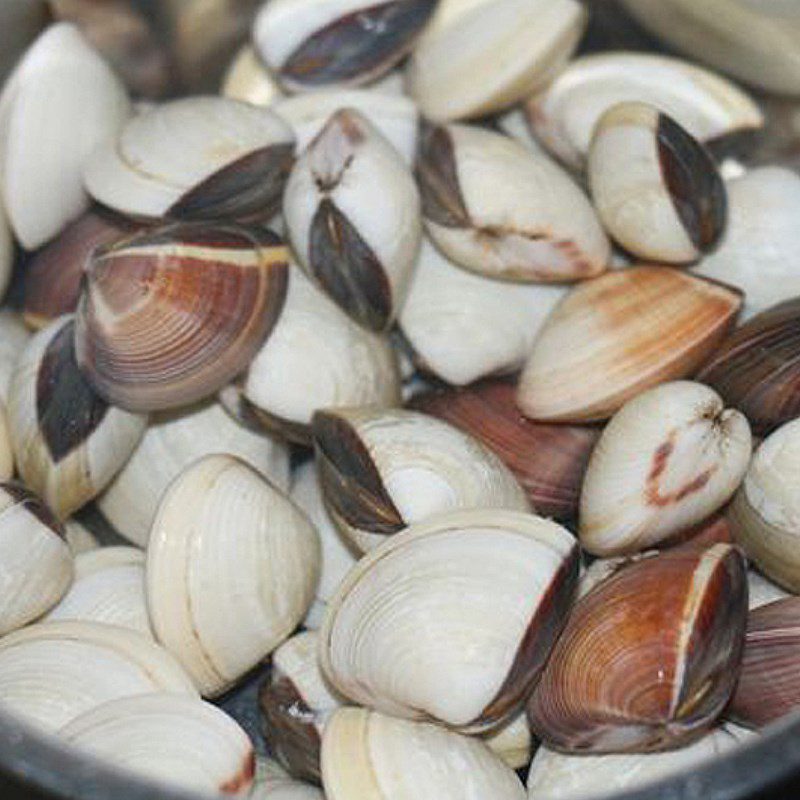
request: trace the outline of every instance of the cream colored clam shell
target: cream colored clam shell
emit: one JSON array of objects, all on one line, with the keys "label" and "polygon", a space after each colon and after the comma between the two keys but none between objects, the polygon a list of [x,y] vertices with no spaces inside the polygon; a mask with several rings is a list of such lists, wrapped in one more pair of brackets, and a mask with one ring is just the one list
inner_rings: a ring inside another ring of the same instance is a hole
[{"label": "cream colored clam shell", "polygon": [[227,97],[260,106],[269,106],[284,97],[283,91],[259,58],[253,46],[248,44],[241,47],[230,64],[223,79],[221,94]]},{"label": "cream colored clam shell", "polygon": [[257,755],[255,777],[254,782],[250,795],[250,800],[325,800],[322,790],[304,782],[292,779],[279,763],[273,759]]},{"label": "cream colored clam shell", "polygon": [[2,308],[0,312],[0,399],[7,404],[8,398],[8,390],[16,363],[31,335],[23,323],[21,315],[17,312]]},{"label": "cream colored clam shell", "polygon": [[317,533],[308,519],[290,500],[247,464],[230,455],[209,455],[189,466],[171,485],[160,502],[147,549],[146,588],[151,623],[158,640],[176,656],[206,697],[220,694],[264,658],[293,631],[305,615],[313,599],[319,575],[320,549]]}]

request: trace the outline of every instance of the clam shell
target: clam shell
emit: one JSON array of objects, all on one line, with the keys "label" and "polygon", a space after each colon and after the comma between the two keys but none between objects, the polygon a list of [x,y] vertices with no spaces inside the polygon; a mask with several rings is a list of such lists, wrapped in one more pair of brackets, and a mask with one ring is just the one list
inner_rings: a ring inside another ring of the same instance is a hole
[{"label": "clam shell", "polygon": [[643,266],[611,272],[572,290],[553,311],[541,330],[520,379],[517,404],[525,415],[540,421],[583,422],[607,418],[641,392],[664,381],[689,376],[713,353],[733,325],[742,303],[741,293],[727,286],[701,280],[684,272],[662,267]]},{"label": "clam shell", "polygon": [[494,508],[528,511],[529,505],[523,490],[510,471],[496,455],[478,441],[455,427],[427,415],[406,410],[371,408],[332,408],[315,414],[313,427],[319,479],[325,504],[334,522],[351,542],[362,551],[371,550],[408,525],[425,520],[440,512],[459,509]]},{"label": "clam shell", "polygon": [[197,461],[173,481],[161,500],[148,544],[146,572],[146,591],[152,626],[158,640],[174,654],[194,680],[204,696],[215,696],[224,692],[282,642],[302,620],[312,601],[319,575],[320,547],[314,526],[290,500],[245,462],[228,455],[209,455]]},{"label": "clam shell", "polygon": [[747,590],[744,558],[734,546],[718,544],[706,549],[686,545],[627,565],[577,601],[527,707],[532,728],[546,746],[567,752],[621,753],[668,750],[697,738],[719,715],[733,691],[742,651],[747,610]]},{"label": "clam shell", "polygon": [[421,231],[419,193],[410,172],[388,140],[363,116],[355,110],[345,109],[335,113],[297,161],[287,183],[283,208],[290,239],[303,269],[328,296],[357,322],[370,330],[383,331],[390,326],[407,294],[420,243]]},{"label": "clam shell", "polygon": [[146,231],[95,253],[86,272],[85,287],[76,317],[75,346],[78,363],[95,390],[109,401],[131,411],[150,411],[184,406],[211,396],[246,368],[274,326],[283,306],[286,291],[288,251],[275,234],[265,229],[217,225],[181,224]]},{"label": "clam shell", "polygon": [[266,221],[278,208],[282,191],[292,163],[294,141],[290,128],[270,110],[223,97],[208,96],[183,98],[159,105],[132,118],[117,137],[96,151],[86,165],[84,180],[89,193],[102,204],[131,217],[154,219],[164,217],[187,219],[244,218],[255,215]]},{"label": "clam shell", "polygon": [[658,54],[614,51],[584,56],[572,61],[549,86],[529,100],[525,107],[529,122],[538,140],[567,166],[578,171],[583,168],[596,124],[608,109],[621,102],[646,102],[666,113],[702,143],[710,143],[763,127],[764,117],[757,104],[732,82],[692,63]]},{"label": "clam shell", "polygon": [[194,698],[165,694],[150,694],[144,696],[115,699],[88,711],[75,719],[58,731],[59,737],[75,748],[128,772],[175,788],[237,796],[248,796],[255,770],[255,756],[252,744],[247,734],[233,719],[217,708]]},{"label": "clam shell", "polygon": [[577,544],[565,528],[542,518],[509,510],[481,510],[441,514],[398,534],[360,560],[339,588],[320,632],[320,659],[324,673],[336,690],[355,703],[408,719],[432,719],[460,731],[476,733],[492,730],[513,717],[536,682],[550,650],[564,622],[577,579]]},{"label": "clam shell", "polygon": [[585,10],[575,0],[496,0],[492,2],[470,3],[446,2],[412,53],[407,70],[407,89],[427,118],[444,121],[478,117],[510,106],[549,82],[569,60],[583,33],[587,18]]},{"label": "clam shell", "polygon": [[260,59],[252,45],[248,44],[241,47],[230,64],[223,79],[221,94],[226,97],[260,106],[270,106],[284,97],[282,90]]},{"label": "clam shell", "polygon": [[19,358],[10,385],[8,404],[8,419],[17,468],[25,483],[38,493],[59,518],[64,519],[99,494],[128,459],[144,433],[147,417],[129,413],[110,405],[93,391],[78,368],[73,343],[73,317],[63,317],[51,324],[31,339]]},{"label": "clam shell", "polygon": [[2,197],[12,228],[25,249],[34,249],[52,238],[88,206],[88,198],[82,183],[82,170],[88,158],[98,145],[115,136],[131,111],[124,86],[112,70],[92,48],[76,27],[69,23],[50,25],[29,49],[5,84],[0,100],[0,166]]},{"label": "clam shell", "polygon": [[261,756],[257,756],[254,782],[250,795],[250,800],[325,800],[322,790],[315,786],[299,781],[293,780],[277,761]]},{"label": "clam shell", "polygon": [[591,455],[581,494],[579,535],[582,546],[594,555],[605,556],[634,553],[658,544],[702,521],[718,510],[733,496],[746,473],[752,447],[750,430],[746,418],[738,411],[727,409],[714,391],[699,383],[680,381],[665,384],[643,393],[627,403],[609,422]]},{"label": "clam shell", "polygon": [[456,800],[463,797],[483,797],[495,800],[524,800],[525,792],[517,776],[480,741],[460,735],[430,724],[397,719],[363,709],[344,708],[335,713],[326,728],[322,750],[323,781],[327,800],[380,800],[389,796],[394,800]]},{"label": "clam shell", "polygon": [[[426,126],[421,133],[417,164],[417,176],[422,196],[424,221],[429,237],[448,257],[462,267],[494,278],[534,282],[567,282],[592,277],[604,271],[610,256],[610,245],[586,196],[564,171],[550,160],[536,156],[517,142],[499,133],[465,125]],[[486,191],[487,186],[502,187],[502,191]]]},{"label": "clam shell", "polygon": [[11,633],[0,640],[0,690],[3,706],[32,724],[51,732],[55,732],[82,714],[110,700],[149,693],[162,692],[198,698],[191,681],[170,654],[147,637],[132,630],[95,622],[77,621],[43,622]]},{"label": "clam shell", "polygon": [[21,315],[15,311],[3,308],[0,312],[0,399],[4,404],[8,405],[8,392],[11,379],[17,361],[31,336],[23,323]]}]

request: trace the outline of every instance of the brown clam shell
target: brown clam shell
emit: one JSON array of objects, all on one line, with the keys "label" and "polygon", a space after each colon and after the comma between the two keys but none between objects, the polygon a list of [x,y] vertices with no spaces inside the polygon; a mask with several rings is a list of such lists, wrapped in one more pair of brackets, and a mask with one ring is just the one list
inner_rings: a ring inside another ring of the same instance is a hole
[{"label": "brown clam shell", "polygon": [[725,706],[734,688],[742,652],[747,611],[746,565],[742,554],[732,545],[718,544],[706,549],[688,545],[631,563],[603,581],[577,602],[527,708],[533,730],[548,747],[569,752],[644,752],[670,749],[692,740],[709,727]]}]

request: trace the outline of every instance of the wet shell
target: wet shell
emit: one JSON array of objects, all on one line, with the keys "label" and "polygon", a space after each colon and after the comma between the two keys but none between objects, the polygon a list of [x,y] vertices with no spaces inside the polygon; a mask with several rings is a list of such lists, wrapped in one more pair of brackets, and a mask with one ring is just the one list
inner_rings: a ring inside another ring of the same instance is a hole
[{"label": "wet shell", "polygon": [[254,783],[250,795],[250,800],[325,800],[322,790],[315,786],[299,781],[293,780],[277,761],[261,756],[257,756]]},{"label": "wet shell", "polygon": [[16,236],[26,249],[35,249],[58,234],[67,223],[79,216],[89,203],[82,181],[82,170],[90,155],[98,145],[115,136],[131,111],[126,91],[120,80],[71,23],[59,23],[49,27],[29,49],[5,84],[0,100],[0,176],[0,186],[6,211]]},{"label": "wet shell", "polygon": [[400,404],[400,382],[396,357],[387,339],[358,325],[313,285],[297,266],[291,265],[288,292],[284,309],[272,333],[251,363],[244,385],[244,398],[268,418],[274,428],[293,440],[308,444],[311,440],[310,423],[315,410],[328,407],[372,405],[394,406]]},{"label": "wet shell", "polygon": [[198,458],[214,453],[224,453],[241,458],[272,481],[279,489],[286,490],[289,484],[289,451],[283,443],[247,429],[233,420],[217,402],[207,402],[175,412],[166,412],[154,415],[142,440],[127,463],[97,500],[97,507],[120,534],[141,547],[146,546],[159,501],[173,479]]},{"label": "wet shell", "polygon": [[304,270],[328,296],[357,322],[370,330],[383,331],[390,326],[406,297],[420,245],[421,231],[419,193],[410,172],[388,140],[363,116],[355,110],[345,109],[335,113],[297,161],[286,187],[283,210],[292,245]]},{"label": "wet shell", "polygon": [[13,375],[9,392],[8,419],[18,472],[27,485],[38,493],[59,518],[64,519],[99,494],[128,459],[143,435],[147,417],[126,412],[107,404],[86,382],[76,363],[73,341],[74,324],[71,317],[64,317],[52,323],[32,338],[21,355]]},{"label": "wet shell", "polygon": [[463,797],[488,798],[495,800],[525,800],[525,791],[516,775],[481,742],[430,724],[397,719],[363,709],[346,708],[337,711],[326,728],[322,751],[323,781],[327,800],[379,800],[390,797],[394,800],[458,800]]},{"label": "wet shell", "polygon": [[431,391],[415,396],[410,403],[411,407],[450,423],[477,439],[494,452],[513,473],[526,492],[533,507],[543,516],[568,521],[577,516],[579,495],[589,457],[602,429],[598,427],[558,425],[532,422],[520,414],[516,406],[514,383],[497,380],[485,382],[459,390]]},{"label": "wet shell", "polygon": [[228,98],[208,96],[183,98],[159,105],[131,119],[116,139],[96,151],[86,166],[84,180],[91,195],[101,203],[128,216],[153,219],[164,217],[201,220],[256,217],[267,221],[279,207],[281,195],[293,161],[294,140],[290,128],[270,110]]},{"label": "wet shell", "polygon": [[528,501],[520,485],[498,457],[478,441],[455,427],[425,414],[405,410],[370,408],[338,408],[315,413],[313,427],[319,479],[326,506],[333,520],[351,542],[362,551],[370,550],[409,525],[427,519],[440,512],[458,509],[499,508],[521,511],[529,510]]},{"label": "wet shell", "polygon": [[533,730],[546,746],[567,752],[619,753],[668,750],[697,738],[719,715],[733,691],[742,652],[747,611],[746,569],[743,556],[732,545],[718,544],[708,548],[684,546],[630,564],[606,579],[576,603],[527,707]]},{"label": "wet shell", "polygon": [[[538,157],[509,137],[492,131],[463,125],[427,126],[422,131],[417,161],[417,175],[423,202],[423,216],[427,232],[435,244],[456,264],[489,277],[530,282],[567,282],[592,277],[604,271],[610,255],[610,246],[591,204],[571,178],[549,159]],[[486,186],[501,186],[503,191],[487,191]]]},{"label": "wet shell", "polygon": [[436,0],[311,0],[273,0],[264,5],[255,22],[253,33],[255,45],[260,55],[287,88],[298,91],[333,85],[357,85],[370,82],[393,68],[411,49],[436,6]]},{"label": "wet shell", "polygon": [[147,547],[146,590],[151,623],[158,640],[174,653],[205,696],[218,696],[264,658],[291,633],[305,615],[313,599],[320,568],[320,546],[314,526],[290,500],[242,460],[226,455],[210,455],[194,463],[171,484],[159,506]]},{"label": "wet shell", "polygon": [[83,714],[58,731],[59,737],[74,747],[118,768],[158,782],[163,785],[188,790],[219,793],[230,796],[248,796],[255,770],[255,756],[249,736],[233,719],[216,707],[193,698],[164,694],[152,694],[138,697],[127,697],[108,702]]},{"label": "wet shell", "polygon": [[566,165],[578,172],[583,169],[593,133],[600,118],[610,107],[623,102],[646,102],[666,113],[698,140],[710,145],[764,127],[764,117],[757,104],[733,83],[711,72],[686,61],[655,54],[616,51],[584,56],[574,60],[550,85],[526,104],[528,120],[539,141]]},{"label": "wet shell", "polygon": [[29,333],[25,326],[19,313],[8,309],[1,309],[0,314],[0,400],[7,405],[8,399],[8,391],[12,375],[18,359],[30,337]]},{"label": "wet shell", "polygon": [[75,621],[42,622],[11,633],[0,640],[0,693],[4,707],[39,727],[55,732],[80,715],[110,700],[155,692],[164,692],[198,698],[191,681],[170,654],[147,637],[132,630],[95,622]]},{"label": "wet shell", "polygon": [[554,641],[564,623],[577,580],[578,548],[571,534],[556,523],[531,515],[497,509],[444,513],[399,534],[365,556],[347,576],[332,602],[320,635],[320,659],[324,673],[336,690],[355,703],[408,719],[433,719],[459,731],[475,733],[493,730],[514,716],[535,684]]},{"label": "wet shell", "polygon": [[421,38],[410,59],[407,74],[408,91],[419,105],[424,115],[432,120],[443,121],[478,117],[510,106],[549,82],[569,60],[583,33],[587,17],[585,10],[575,0],[499,0],[469,4],[456,1],[443,3],[432,24]]},{"label": "wet shell", "polygon": [[271,331],[283,308],[286,290],[288,252],[277,236],[266,229],[192,224],[181,224],[144,232],[95,253],[86,273],[86,285],[76,318],[75,345],[78,364],[97,392],[114,404],[133,411],[161,410],[186,405],[210,396],[245,369]]},{"label": "wet shell", "polygon": [[269,106],[284,97],[282,90],[260,59],[252,45],[244,45],[239,50],[230,65],[223,79],[221,94],[232,99],[250,103],[259,106]]},{"label": "wet shell", "polygon": [[519,383],[518,404],[523,413],[535,420],[582,422],[608,418],[633,397],[658,383],[690,375],[712,354],[730,330],[742,303],[742,295],[731,287],[701,280],[678,270],[648,266],[614,271],[576,288],[555,308],[540,332]]},{"label": "wet shell", "polygon": [[603,432],[591,456],[581,494],[579,535],[583,547],[594,555],[607,556],[638,552],[668,539],[705,519],[723,506],[733,495],[744,477],[751,454],[751,435],[746,418],[737,410],[727,409],[714,391],[699,383],[682,381],[664,384],[640,395],[626,404],[612,419]]}]

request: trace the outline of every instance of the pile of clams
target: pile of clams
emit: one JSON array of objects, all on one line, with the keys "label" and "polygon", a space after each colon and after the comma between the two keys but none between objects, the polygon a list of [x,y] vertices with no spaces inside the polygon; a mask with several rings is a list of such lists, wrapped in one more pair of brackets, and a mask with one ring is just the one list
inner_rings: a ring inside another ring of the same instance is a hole
[{"label": "pile of clams", "polygon": [[[0,95],[0,291],[12,286],[0,318],[0,708],[77,750],[166,786],[264,800],[585,800],[688,770],[747,741],[800,704],[800,175],[778,164],[758,165],[752,148],[771,124],[759,101],[733,79],[753,77],[712,43],[706,59],[733,76],[673,56],[582,47],[593,6],[573,0],[274,0],[254,4],[250,43],[235,53],[219,93],[140,102],[146,87],[169,69],[134,3],[52,3],[55,15],[5,78]],[[757,43],[769,87],[797,86],[797,58],[772,26]],[[690,53],[697,47],[642,1],[628,0],[632,13]]]}]

